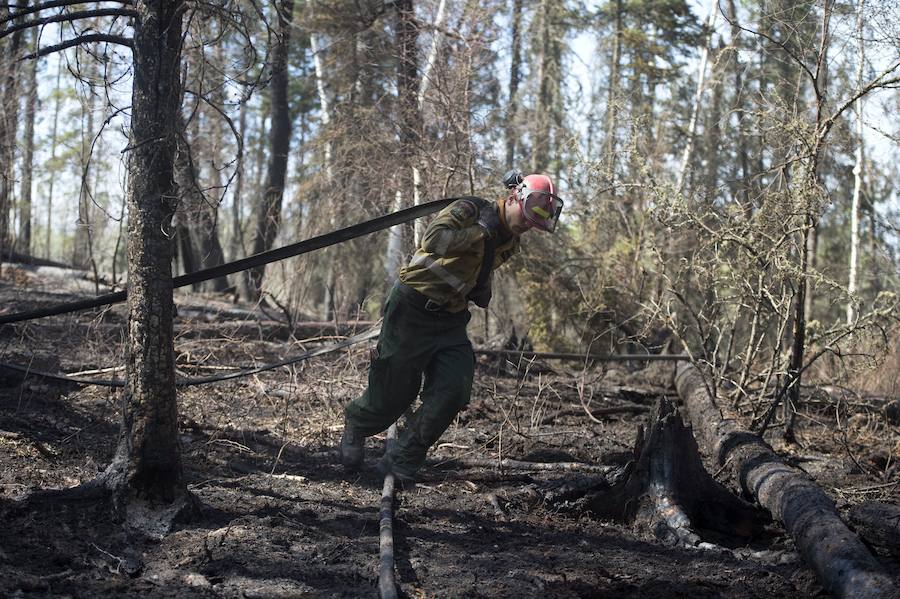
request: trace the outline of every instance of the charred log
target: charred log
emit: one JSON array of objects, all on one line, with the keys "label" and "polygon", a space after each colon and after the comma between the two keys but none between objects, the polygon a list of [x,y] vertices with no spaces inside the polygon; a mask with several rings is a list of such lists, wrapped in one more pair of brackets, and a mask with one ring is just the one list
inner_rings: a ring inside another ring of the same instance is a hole
[{"label": "charred log", "polygon": [[854,526],[857,532],[868,544],[884,550],[892,555],[897,559],[900,559],[900,506],[883,502],[867,501],[851,508],[849,515],[849,520]]},{"label": "charred log", "polygon": [[687,364],[678,368],[676,386],[691,422],[695,424],[699,441],[706,451],[721,465],[729,465],[734,480],[745,493],[767,509],[791,533],[804,560],[814,569],[824,586],[839,597],[893,597],[897,592],[896,586],[868,550],[840,518],[833,502],[808,475],[787,465],[761,438],[741,429],[734,420],[724,418],[696,368]]},{"label": "charred log", "polygon": [[686,426],[669,399],[661,398],[652,412],[646,434],[639,429],[634,450],[634,458],[627,466],[604,477],[583,477],[568,480],[540,494],[541,501],[564,510],[583,510],[599,518],[629,523],[654,535],[665,542],[686,546],[699,546],[710,532],[742,542],[760,533],[766,518],[754,507],[735,496],[713,478],[704,468],[690,427]]}]

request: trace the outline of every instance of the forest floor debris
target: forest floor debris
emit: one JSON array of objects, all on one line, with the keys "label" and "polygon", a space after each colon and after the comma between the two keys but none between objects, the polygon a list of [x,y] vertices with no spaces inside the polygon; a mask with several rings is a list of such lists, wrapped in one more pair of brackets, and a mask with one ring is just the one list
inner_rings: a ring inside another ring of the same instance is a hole
[{"label": "forest floor debris", "polygon": [[[32,490],[71,487],[93,478],[111,460],[118,434],[118,390],[95,387],[69,389],[35,379],[0,387],[0,578],[0,595],[19,596],[291,597],[296,596],[370,597],[376,594],[378,561],[378,506],[382,480],[374,468],[384,438],[369,440],[366,468],[350,475],[337,464],[333,451],[339,437],[343,406],[364,388],[369,346],[364,345],[251,377],[179,392],[183,458],[190,489],[202,504],[201,519],[179,525],[160,541],[136,538],[110,522],[104,507],[88,502],[28,502]],[[589,419],[577,390],[581,371],[564,365],[533,372],[506,368],[498,377],[495,363],[480,364],[472,401],[434,449],[422,482],[398,492],[395,520],[397,579],[403,596],[481,597],[670,597],[674,596],[781,597],[822,596],[814,574],[800,561],[788,536],[775,525],[749,544],[705,550],[673,547],[621,525],[538,501],[519,501],[524,488],[548,489],[579,473],[562,470],[507,470],[500,459],[620,466],[629,458],[638,426],[645,422],[646,414],[599,410],[624,405],[652,405],[661,394],[675,395],[666,385],[672,364],[635,372],[622,365],[593,371],[591,408],[603,417]],[[831,408],[810,405],[798,428],[799,445],[783,446],[774,427],[769,441],[819,482],[844,511],[868,499],[897,503],[900,496],[900,430],[875,414],[847,421],[839,431]],[[22,325],[0,337],[4,355],[26,352],[59,356],[60,368],[72,372],[118,366],[123,317],[96,319],[82,314]],[[179,367],[273,363],[307,343],[269,340],[259,333],[254,338],[176,339]],[[880,558],[892,574],[900,577],[900,563],[883,553]]]}]

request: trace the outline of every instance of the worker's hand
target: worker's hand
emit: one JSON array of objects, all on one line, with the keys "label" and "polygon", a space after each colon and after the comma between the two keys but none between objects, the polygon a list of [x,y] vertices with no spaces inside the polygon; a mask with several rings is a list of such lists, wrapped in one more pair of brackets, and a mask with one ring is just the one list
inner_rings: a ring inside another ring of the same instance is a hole
[{"label": "worker's hand", "polygon": [[485,286],[484,288],[474,291],[468,298],[480,308],[487,309],[492,297],[492,290],[490,286]]},{"label": "worker's hand", "polygon": [[500,219],[496,204],[490,204],[481,209],[477,224],[485,230],[486,237],[491,238],[495,237],[500,226]]}]

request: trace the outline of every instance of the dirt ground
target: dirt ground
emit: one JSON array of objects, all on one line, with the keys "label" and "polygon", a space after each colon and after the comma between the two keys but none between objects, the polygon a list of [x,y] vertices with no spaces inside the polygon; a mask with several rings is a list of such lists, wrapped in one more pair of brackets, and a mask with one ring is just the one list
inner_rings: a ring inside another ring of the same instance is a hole
[{"label": "dirt ground", "polygon": [[[377,595],[380,478],[374,467],[385,440],[369,439],[366,469],[349,475],[336,462],[333,450],[340,435],[343,405],[364,389],[369,344],[246,378],[184,389],[179,392],[182,452],[188,487],[201,504],[201,515],[160,539],[137,537],[111,521],[106,505],[28,497],[34,490],[68,488],[91,479],[109,463],[117,441],[120,391],[101,387],[71,387],[31,377],[22,383],[0,370],[0,592],[3,596],[302,597],[369,597]],[[398,492],[395,529],[397,579],[403,597],[827,597],[794,550],[793,543],[776,524],[769,526],[765,535],[742,546],[718,539],[716,549],[682,549],[665,545],[645,531],[596,519],[578,510],[526,499],[577,473],[500,470],[495,467],[465,467],[451,460],[468,457],[625,464],[644,413],[620,413],[593,422],[583,411],[582,400],[593,408],[653,404],[660,395],[673,395],[670,364],[631,372],[626,366],[582,368],[554,361],[519,366],[480,362],[472,402],[434,448],[422,482]],[[831,407],[812,400],[800,415],[798,445],[783,446],[775,433],[770,441],[821,483],[843,510],[868,498],[900,502],[900,430],[866,407],[847,410],[840,422]],[[248,335],[248,326],[214,314],[225,304],[197,295],[179,295],[177,360],[180,376],[214,375],[229,365],[249,366],[278,361],[334,338],[335,330],[303,331],[303,338],[273,338],[265,325]],[[124,310],[121,306],[104,313],[56,317],[0,330],[1,359],[72,372],[119,366],[122,353]],[[68,294],[27,270],[23,281],[0,281],[0,304],[9,311],[64,300]],[[900,563],[882,555],[884,566],[900,580]],[[123,376],[117,371],[103,374],[103,378]]]}]

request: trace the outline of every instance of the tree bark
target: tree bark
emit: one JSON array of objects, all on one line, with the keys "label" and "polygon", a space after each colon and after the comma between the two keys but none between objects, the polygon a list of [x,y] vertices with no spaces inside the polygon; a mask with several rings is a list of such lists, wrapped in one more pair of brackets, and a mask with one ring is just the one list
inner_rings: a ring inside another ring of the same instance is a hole
[{"label": "tree bark", "polygon": [[789,466],[758,437],[741,429],[735,421],[724,417],[708,391],[701,374],[691,364],[683,364],[678,367],[675,384],[702,448],[723,467],[729,466],[734,480],[744,492],[770,511],[773,517],[781,522],[794,539],[801,554],[815,572],[826,589],[839,597],[868,598],[887,598],[897,591],[892,579],[881,567],[868,550],[841,520],[833,502],[807,474]]},{"label": "tree bark", "polygon": [[[404,208],[407,202],[403,192],[412,188],[412,162],[418,145],[421,120],[417,105],[418,77],[417,50],[418,28],[416,24],[413,0],[399,0],[395,2],[396,14],[397,80],[397,103],[399,130],[399,151],[402,167],[391,210],[395,211]],[[385,266],[388,284],[395,279],[407,253],[404,247],[406,243],[405,226],[401,225],[390,228],[385,258]]]},{"label": "tree bark", "polygon": [[[863,100],[861,95],[855,102],[856,116],[856,141],[854,173],[854,185],[851,206],[850,233],[850,248],[848,286],[848,300],[846,310],[846,322],[850,326],[855,319],[855,295],[857,291],[857,284],[860,240],[859,236],[860,224],[859,220],[861,191],[863,182],[864,166],[863,109]],[[858,94],[862,91],[865,54],[865,46],[863,36],[863,12],[865,4],[865,0],[859,0],[857,10],[857,60],[856,81]]]},{"label": "tree bark", "polygon": [[180,76],[183,4],[175,0],[138,0],[135,6],[139,15],[134,27],[132,114],[127,198],[129,215],[128,232],[129,313],[126,358],[126,386],[123,396],[123,416],[120,440],[114,460],[104,475],[105,481],[113,490],[117,505],[127,507],[135,500],[170,503],[186,495],[178,436],[173,343],[172,254],[171,225],[177,191],[174,179],[174,166],[180,98]]},{"label": "tree bark", "polygon": [[[94,130],[95,94],[92,86],[88,86],[89,97],[82,106],[86,113],[82,112],[82,120],[86,117],[87,125],[82,129],[79,170],[80,184],[78,200],[76,227],[74,237],[72,264],[78,268],[88,268],[92,260],[92,240],[91,229],[92,225],[91,210],[92,203],[91,176],[92,143],[95,134]],[[93,80],[95,67],[91,66],[88,70],[88,77]],[[93,60],[89,59],[86,65],[94,65]]]},{"label": "tree bark", "polygon": [[686,134],[687,140],[682,156],[681,163],[676,182],[675,188],[677,192],[683,191],[685,179],[692,159],[694,148],[697,122],[705,89],[706,73],[715,22],[718,12],[718,2],[712,2],[709,15],[706,24],[706,34],[701,52],[697,82],[692,110]]},{"label": "tree bark", "polygon": [[[234,190],[231,206],[231,222],[232,226],[231,236],[228,244],[230,260],[235,260],[246,255],[246,249],[244,240],[242,211],[243,205],[242,201],[245,179],[247,172],[247,164],[244,158],[246,152],[237,160]],[[242,144],[246,150],[247,110],[247,101],[242,101],[239,110],[238,130]]]},{"label": "tree bark", "polygon": [[[623,0],[615,0],[613,4],[615,12],[614,16],[613,49],[610,65],[609,85],[606,114],[604,149],[603,161],[608,185],[614,184],[618,162],[617,157],[617,138],[619,89],[621,77],[621,69],[623,42]],[[615,189],[611,194],[615,195]]]},{"label": "tree bark", "polygon": [[[14,178],[13,169],[18,119],[18,57],[21,44],[22,32],[20,29],[11,35],[8,42],[0,42],[0,77],[2,77],[2,103],[0,103],[0,172],[0,265],[2,265],[2,256],[11,246],[9,217],[12,205]],[[13,6],[7,6],[0,12],[0,16],[7,16],[11,11],[24,8],[25,2],[20,0]]]},{"label": "tree bark", "polygon": [[900,558],[900,506],[882,502],[868,501],[851,508],[849,518],[859,534],[870,544],[884,549],[896,558]]},{"label": "tree bark", "polygon": [[[38,60],[33,58],[27,66],[27,77],[25,103],[24,149],[20,198],[19,232],[17,246],[22,253],[31,254],[32,248],[32,195],[34,144],[34,131],[36,108],[38,102],[36,74]],[[37,29],[32,29],[33,44],[37,46]]]},{"label": "tree bark", "polygon": [[516,120],[518,105],[518,88],[521,75],[521,37],[520,33],[522,16],[523,0],[514,0],[512,9],[511,22],[511,58],[508,91],[509,95],[507,109],[505,133],[506,137],[506,169],[513,169],[515,165],[516,150],[519,133]]},{"label": "tree bark", "polygon": [[[294,4],[293,0],[282,0],[278,6],[278,37],[272,52],[272,76],[270,84],[271,124],[269,135],[270,151],[265,188],[262,198],[257,207],[254,222],[255,229],[252,239],[252,253],[256,254],[271,249],[279,229],[291,134],[291,124],[288,94],[288,74],[287,70],[290,45],[291,26]],[[260,299],[265,268],[261,266],[247,271],[245,293],[248,300],[255,301]]]},{"label": "tree bark", "polygon": [[[187,132],[179,137],[175,166],[175,177],[178,188],[179,205],[177,215],[178,247],[185,274],[204,268],[210,268],[224,263],[224,255],[218,237],[216,213],[217,209],[214,201],[206,197],[198,182],[199,175],[192,153],[191,142],[200,138],[201,134],[197,133],[189,138]],[[203,284],[194,284],[193,289],[205,288],[212,291],[221,292],[229,288],[227,277],[219,277]],[[185,129],[183,117],[179,122],[180,129]]]},{"label": "tree bark", "polygon": [[49,176],[47,202],[47,216],[45,237],[46,253],[45,258],[50,259],[51,255],[52,225],[54,190],[55,185],[57,169],[55,164],[58,139],[57,135],[58,129],[59,114],[61,107],[61,94],[59,93],[62,70],[63,70],[63,61],[59,58],[57,68],[54,108],[51,130],[49,169]]},{"label": "tree bark", "polygon": [[[416,109],[416,120],[421,128],[422,127],[426,93],[431,81],[431,73],[438,56],[442,37],[441,30],[446,9],[446,0],[440,0],[434,20],[431,46],[422,70],[417,96]],[[424,165],[423,157],[416,146],[412,159],[413,201],[413,205],[421,205],[421,199],[425,194],[425,183],[422,176],[422,172]],[[413,225],[414,235],[414,246],[418,247],[425,230],[425,222],[420,219],[415,221]]]},{"label": "tree bark", "polygon": [[558,82],[550,81],[551,43],[550,13],[551,9],[550,0],[541,0],[536,18],[540,19],[538,33],[536,40],[538,53],[535,59],[538,66],[537,79],[538,89],[533,120],[531,158],[531,172],[543,172],[547,168],[550,152],[550,119],[548,114],[552,100],[550,96],[552,86],[558,85]]}]

